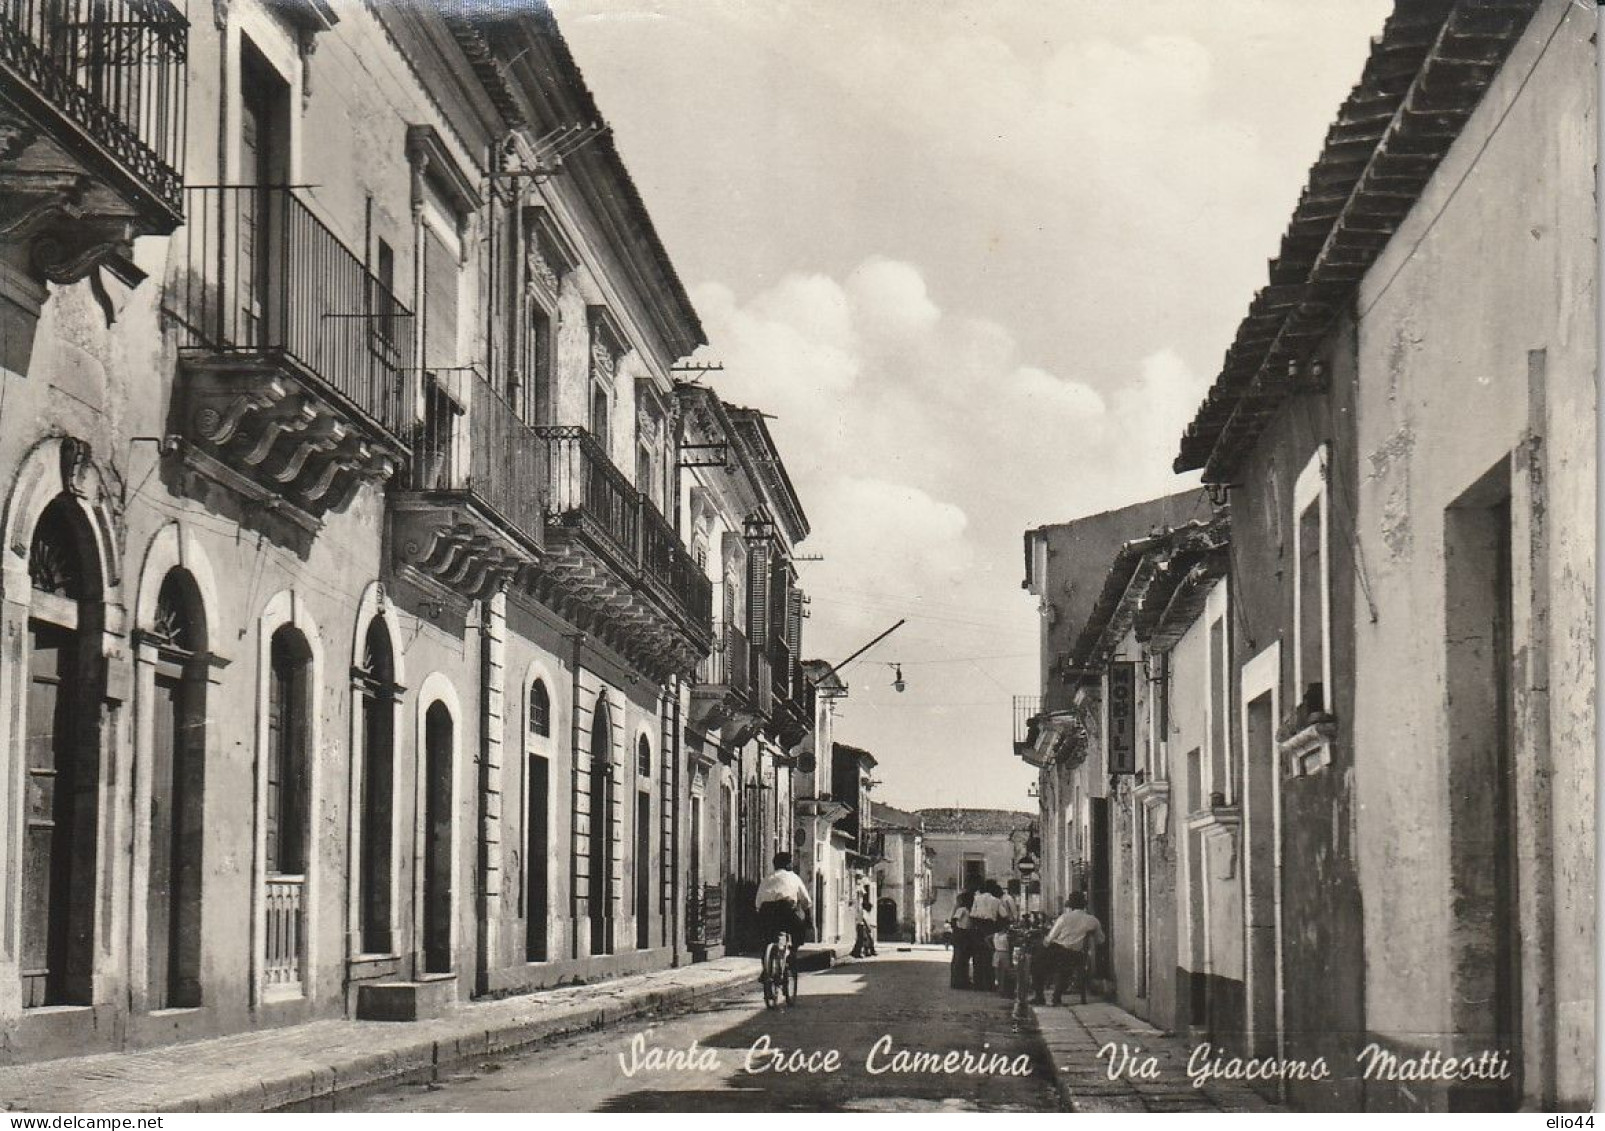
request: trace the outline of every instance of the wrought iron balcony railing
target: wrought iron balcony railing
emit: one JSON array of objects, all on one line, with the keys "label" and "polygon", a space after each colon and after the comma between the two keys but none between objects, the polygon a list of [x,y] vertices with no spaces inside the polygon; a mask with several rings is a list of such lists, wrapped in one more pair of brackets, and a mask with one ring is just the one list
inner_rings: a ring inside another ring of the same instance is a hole
[{"label": "wrought iron balcony railing", "polygon": [[183,213],[182,159],[184,139],[188,21],[168,0],[0,0],[0,71],[7,93],[30,105],[30,113],[51,110],[65,118],[116,161],[178,219]]},{"label": "wrought iron balcony railing", "polygon": [[1013,697],[1013,742],[1017,747],[1027,741],[1030,734],[1030,720],[1042,712],[1042,697],[1038,695],[1025,696],[1017,695]]},{"label": "wrought iron balcony railing", "polygon": [[714,625],[715,648],[699,665],[699,682],[706,685],[726,687],[743,696],[750,696],[753,691],[752,649],[745,634],[733,624],[717,621]]},{"label": "wrought iron balcony railing", "polygon": [[705,633],[712,633],[712,583],[694,561],[658,508],[630,484],[589,431],[577,426],[550,426],[534,429],[548,444],[549,521],[556,526],[585,529],[600,538],[625,569],[676,607]]},{"label": "wrought iron balcony railing", "polygon": [[415,352],[411,313],[288,186],[206,186],[187,189],[188,221],[180,237],[180,273],[169,303],[184,332],[181,344],[190,350],[236,356],[246,365],[286,363],[319,386],[318,391],[404,444],[413,412]]},{"label": "wrought iron balcony railing", "polygon": [[528,545],[538,549],[544,542],[545,510],[546,440],[522,420],[497,390],[474,369],[466,368],[427,376],[424,419],[414,431],[406,486],[415,491],[465,495],[493,514],[504,526]]}]

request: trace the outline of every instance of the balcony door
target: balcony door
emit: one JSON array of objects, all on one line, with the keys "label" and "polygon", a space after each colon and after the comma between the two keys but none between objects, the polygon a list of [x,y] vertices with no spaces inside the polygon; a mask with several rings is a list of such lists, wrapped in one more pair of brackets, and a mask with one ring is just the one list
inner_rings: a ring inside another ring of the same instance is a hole
[{"label": "balcony door", "polygon": [[275,344],[271,336],[270,283],[274,241],[279,235],[274,218],[272,187],[287,181],[289,87],[247,39],[241,42],[241,113],[239,143],[238,258],[235,282],[238,299],[237,343],[264,347]]}]

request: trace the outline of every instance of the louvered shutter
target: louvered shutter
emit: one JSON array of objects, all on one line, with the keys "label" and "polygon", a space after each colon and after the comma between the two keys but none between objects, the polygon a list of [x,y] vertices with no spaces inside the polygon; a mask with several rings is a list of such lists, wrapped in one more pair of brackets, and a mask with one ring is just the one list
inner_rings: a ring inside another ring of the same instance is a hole
[{"label": "louvered shutter", "polygon": [[769,620],[770,612],[768,547],[762,543],[755,543],[749,548],[747,584],[748,612],[748,635],[753,647],[766,648],[769,638]]}]

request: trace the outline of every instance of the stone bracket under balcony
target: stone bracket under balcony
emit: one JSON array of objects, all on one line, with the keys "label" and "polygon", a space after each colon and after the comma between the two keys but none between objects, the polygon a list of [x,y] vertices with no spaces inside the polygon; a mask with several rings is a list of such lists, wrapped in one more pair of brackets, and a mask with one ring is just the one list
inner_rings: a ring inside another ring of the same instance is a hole
[{"label": "stone bracket under balcony", "polygon": [[730,684],[709,684],[699,683],[692,686],[687,723],[705,732],[717,729],[728,732],[726,739],[731,745],[740,745],[749,740],[762,725],[763,719],[754,700]]},{"label": "stone bracket under balcony", "polygon": [[496,522],[463,497],[438,498],[428,493],[401,493],[392,497],[389,504],[392,561],[398,573],[408,574],[428,587],[467,600],[487,599],[503,587],[528,578],[535,564],[530,550],[509,536]]},{"label": "stone bracket under balcony", "polygon": [[186,383],[178,423],[185,463],[255,501],[278,500],[289,504],[315,523],[330,511],[344,511],[362,484],[383,484],[392,476],[403,453],[400,445],[377,429],[363,426],[358,416],[319,393],[290,366],[268,358],[186,353],[181,359]]},{"label": "stone bracket under balcony", "polygon": [[707,651],[691,639],[678,619],[667,612],[636,583],[622,578],[572,542],[555,541],[548,532],[548,557],[539,573],[531,575],[529,587],[536,597],[600,639],[658,682],[673,674],[688,675]]},{"label": "stone bracket under balcony", "polygon": [[101,266],[127,286],[137,286],[146,276],[133,262],[133,241],[141,235],[169,233],[180,221],[177,209],[155,200],[132,199],[97,169],[86,167],[80,151],[72,150],[12,106],[0,100],[0,242],[16,249],[8,255],[11,265],[40,280],[63,285],[79,281]]}]

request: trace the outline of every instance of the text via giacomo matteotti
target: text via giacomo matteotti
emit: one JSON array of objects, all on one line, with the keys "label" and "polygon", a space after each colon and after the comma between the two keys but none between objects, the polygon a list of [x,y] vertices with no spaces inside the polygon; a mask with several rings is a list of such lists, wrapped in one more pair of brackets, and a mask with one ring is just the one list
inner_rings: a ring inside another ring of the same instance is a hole
[{"label": "text via giacomo matteotti", "polygon": [[[827,1075],[844,1071],[850,1060],[840,1048],[787,1048],[776,1044],[768,1034],[761,1035],[744,1050],[719,1049],[692,1042],[684,1047],[665,1047],[655,1041],[653,1028],[633,1034],[626,1050],[617,1055],[623,1076],[668,1072],[721,1073],[731,1069],[750,1075]],[[975,1049],[926,1050],[901,1043],[888,1034],[878,1038],[862,1056],[861,1069],[871,1075],[1030,1076],[1033,1070],[1030,1055],[997,1053],[985,1042]],[[1512,1069],[1508,1052],[1495,1050],[1456,1058],[1429,1051],[1405,1058],[1371,1043],[1355,1056],[1359,1072],[1364,1078],[1403,1081],[1490,1081],[1508,1079]],[[1234,1056],[1208,1043],[1194,1045],[1183,1069],[1193,1088],[1224,1080],[1324,1080],[1334,1078],[1333,1066],[1323,1057],[1301,1059]],[[1110,1042],[1096,1052],[1109,1079],[1156,1080],[1166,1075],[1166,1066],[1139,1045]]]}]

